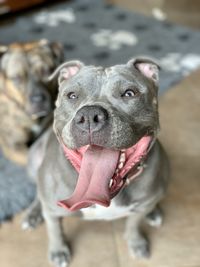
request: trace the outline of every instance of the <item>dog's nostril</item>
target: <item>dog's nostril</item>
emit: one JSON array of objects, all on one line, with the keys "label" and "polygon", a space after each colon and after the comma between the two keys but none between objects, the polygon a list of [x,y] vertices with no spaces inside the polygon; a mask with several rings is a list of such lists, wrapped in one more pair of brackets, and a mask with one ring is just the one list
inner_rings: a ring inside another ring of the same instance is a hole
[{"label": "dog's nostril", "polygon": [[78,122],[78,123],[82,124],[85,123],[85,117],[83,116],[81,116]]},{"label": "dog's nostril", "polygon": [[96,115],[95,115],[93,119],[94,122],[97,123],[103,122],[104,118],[104,115],[100,114]]},{"label": "dog's nostril", "polygon": [[99,115],[95,115],[93,121],[96,123],[100,122],[99,121]]}]

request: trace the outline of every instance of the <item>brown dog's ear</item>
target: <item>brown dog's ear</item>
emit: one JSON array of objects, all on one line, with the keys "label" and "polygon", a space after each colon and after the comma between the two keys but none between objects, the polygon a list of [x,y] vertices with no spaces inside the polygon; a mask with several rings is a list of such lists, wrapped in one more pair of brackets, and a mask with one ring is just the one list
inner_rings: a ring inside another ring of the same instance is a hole
[{"label": "brown dog's ear", "polygon": [[[8,50],[8,46],[2,45],[0,45],[0,61],[1,59],[1,58]],[[1,61],[0,67],[2,66],[2,62]]]},{"label": "brown dog's ear", "polygon": [[52,42],[48,45],[50,45],[50,48],[53,54],[56,61],[56,65],[58,65],[62,63],[64,59],[64,49],[62,44],[58,42]]},{"label": "brown dog's ear", "polygon": [[0,45],[0,58],[6,51],[7,53],[8,47],[9,46],[2,45]]},{"label": "brown dog's ear", "polygon": [[42,39],[40,40],[39,41],[39,45],[42,47],[48,47],[46,48],[50,49],[51,53],[53,54],[55,66],[58,66],[62,61],[63,63],[64,55],[64,50],[62,44],[58,42],[52,42],[46,39]]},{"label": "brown dog's ear", "polygon": [[9,49],[9,47],[4,45],[0,45],[0,70],[2,71],[4,70],[8,60],[9,56],[7,53],[5,56],[5,54]]},{"label": "brown dog's ear", "polygon": [[48,79],[49,81],[53,80],[57,75],[58,77],[58,84],[60,85],[63,81],[67,80],[77,74],[79,71],[84,65],[82,62],[74,60],[75,61],[69,61],[64,63],[57,68],[54,72]]},{"label": "brown dog's ear", "polygon": [[149,58],[136,58],[131,60],[127,63],[129,66],[133,66],[145,76],[150,79],[157,85],[159,80],[159,73],[160,67],[157,62]]}]

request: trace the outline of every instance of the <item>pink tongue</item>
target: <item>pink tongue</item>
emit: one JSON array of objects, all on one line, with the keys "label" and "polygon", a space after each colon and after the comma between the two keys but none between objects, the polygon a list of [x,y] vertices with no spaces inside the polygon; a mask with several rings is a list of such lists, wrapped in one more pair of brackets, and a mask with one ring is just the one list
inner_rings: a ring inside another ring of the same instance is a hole
[{"label": "pink tongue", "polygon": [[91,206],[93,204],[100,204],[104,206],[109,206],[110,202],[109,185],[110,180],[114,174],[118,161],[119,155],[119,151],[112,150],[95,146],[90,146],[83,155],[80,172],[77,184],[74,192],[70,198],[62,201],[57,202],[59,205],[72,211]]}]

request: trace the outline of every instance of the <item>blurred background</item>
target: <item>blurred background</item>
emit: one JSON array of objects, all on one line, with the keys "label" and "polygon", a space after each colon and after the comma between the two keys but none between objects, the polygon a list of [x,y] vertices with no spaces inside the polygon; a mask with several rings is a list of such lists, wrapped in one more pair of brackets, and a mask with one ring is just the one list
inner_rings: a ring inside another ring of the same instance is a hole
[{"label": "blurred background", "polygon": [[[136,0],[132,1],[128,0],[120,1],[122,0],[110,0],[106,3],[114,4],[134,11],[143,14],[151,16],[156,16],[156,11],[161,14],[161,12],[164,18],[173,22],[187,26],[193,27],[198,29],[200,25],[199,16],[200,5],[198,0],[179,0],[175,1],[169,0]],[[21,10],[30,9],[34,7],[39,7],[37,6],[42,4],[46,6],[50,3],[60,2],[58,1],[48,0],[32,0],[28,1],[22,0],[18,1],[8,0],[1,0],[0,5],[0,12],[2,15],[10,13],[14,13]]]},{"label": "blurred background", "polygon": [[123,7],[130,8],[130,9],[135,11],[146,15],[168,20],[178,24],[196,28],[197,29],[199,29],[200,23],[199,14],[200,8],[200,4],[198,0],[191,0],[193,1],[185,0],[179,0],[175,1],[169,0],[152,0],[148,1],[144,0],[136,0],[132,1],[126,0],[122,1],[114,0],[110,2],[112,2],[117,4]]},{"label": "blurred background", "polygon": [[[124,219],[111,223],[99,222],[84,222],[74,218],[65,219],[64,227],[67,237],[71,243],[74,254],[71,266],[89,267],[95,265],[101,267],[131,266],[146,267],[198,267],[200,260],[200,231],[199,227],[200,217],[200,197],[199,193],[200,179],[199,157],[200,153],[200,93],[199,89],[200,75],[200,1],[196,0],[67,0],[63,1],[43,0],[0,0],[0,45],[4,47],[13,43],[28,42],[46,39],[52,42],[59,42],[65,51],[63,60],[79,59],[86,63],[107,66],[126,62],[130,58],[140,55],[144,55],[155,58],[161,66],[160,77],[160,103],[161,131],[160,138],[170,156],[172,181],[167,197],[163,202],[163,208],[166,215],[165,223],[161,229],[148,229],[152,243],[152,257],[149,261],[138,262],[129,257],[123,235]],[[1,152],[0,157],[0,225],[0,267],[42,267],[49,266],[46,255],[47,245],[46,234],[44,224],[32,232],[23,232],[20,228],[21,221],[25,210],[35,197],[35,186],[27,178],[26,168],[10,161]],[[0,54],[5,52],[2,47]]]}]

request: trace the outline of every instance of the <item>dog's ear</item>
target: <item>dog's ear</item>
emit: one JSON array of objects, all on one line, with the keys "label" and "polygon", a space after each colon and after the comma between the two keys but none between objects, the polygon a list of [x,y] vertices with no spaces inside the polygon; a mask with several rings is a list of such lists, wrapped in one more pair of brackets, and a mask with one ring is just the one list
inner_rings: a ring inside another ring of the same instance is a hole
[{"label": "dog's ear", "polygon": [[49,45],[53,55],[57,64],[55,65],[58,65],[62,63],[64,59],[64,49],[62,44],[58,42],[51,42]]},{"label": "dog's ear", "polygon": [[127,66],[133,66],[145,76],[150,79],[157,85],[158,85],[159,77],[159,73],[160,67],[156,61],[152,59],[148,58],[137,58],[129,60],[127,64],[129,65]]},{"label": "dog's ear", "polygon": [[2,45],[0,45],[0,68],[2,68],[3,62],[2,61],[2,57],[8,50],[8,46]]},{"label": "dog's ear", "polygon": [[40,41],[39,39],[39,44],[41,47],[45,47],[49,49],[51,52],[53,56],[55,64],[55,66],[57,66],[63,62],[64,56],[64,49],[61,43],[57,42],[52,42],[46,39],[41,39]]},{"label": "dog's ear", "polygon": [[5,86],[4,83],[3,79],[1,77],[2,76],[4,71],[3,69],[5,66],[6,60],[7,62],[6,57],[8,55],[2,56],[8,51],[8,47],[3,45],[0,45],[0,92],[1,91],[5,89],[4,86]]},{"label": "dog's ear", "polygon": [[8,47],[9,46],[2,45],[0,45],[0,58],[6,51],[7,53]]},{"label": "dog's ear", "polygon": [[78,73],[79,71],[84,65],[82,62],[74,60],[75,61],[69,61],[64,63],[57,68],[54,72],[48,79],[50,81],[54,79],[54,78],[58,76],[58,83],[59,85],[64,81],[69,79]]}]

